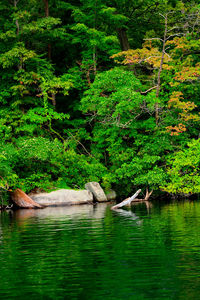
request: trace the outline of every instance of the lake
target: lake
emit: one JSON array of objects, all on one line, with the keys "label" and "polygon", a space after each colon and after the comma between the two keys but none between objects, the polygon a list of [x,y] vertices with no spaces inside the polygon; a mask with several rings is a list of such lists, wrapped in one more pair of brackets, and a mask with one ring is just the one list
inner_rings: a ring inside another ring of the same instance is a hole
[{"label": "lake", "polygon": [[95,206],[86,205],[67,207],[47,208],[40,210],[22,210],[0,212],[0,299],[86,299],[90,300],[121,299],[199,299],[200,291],[200,202],[181,201],[172,203],[158,202],[148,206],[143,203],[133,206],[131,210],[123,209],[116,211],[112,211],[109,204],[99,204]]}]

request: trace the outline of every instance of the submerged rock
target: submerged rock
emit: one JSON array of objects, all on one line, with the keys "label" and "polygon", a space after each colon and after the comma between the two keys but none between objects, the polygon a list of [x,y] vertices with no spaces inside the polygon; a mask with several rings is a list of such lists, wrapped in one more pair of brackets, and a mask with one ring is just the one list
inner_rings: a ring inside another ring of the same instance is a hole
[{"label": "submerged rock", "polygon": [[106,196],[104,192],[99,183],[95,182],[90,182],[86,184],[85,183],[85,188],[93,194],[96,201],[101,202],[103,202],[108,201]]},{"label": "submerged rock", "polygon": [[48,193],[31,194],[30,197],[37,203],[44,206],[55,206],[74,205],[85,204],[92,203],[93,201],[93,196],[91,192],[87,190],[72,190],[63,189],[59,190]]},{"label": "submerged rock", "polygon": [[12,200],[15,204],[16,205],[21,208],[41,208],[43,207],[39,204],[35,202],[25,193],[21,190],[19,189],[17,189],[11,193],[11,198]]}]

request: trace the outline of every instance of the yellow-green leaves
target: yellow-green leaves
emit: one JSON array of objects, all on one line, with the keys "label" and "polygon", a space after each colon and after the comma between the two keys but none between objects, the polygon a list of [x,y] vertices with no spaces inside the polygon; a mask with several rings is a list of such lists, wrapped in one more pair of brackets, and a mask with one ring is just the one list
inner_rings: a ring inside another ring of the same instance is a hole
[{"label": "yellow-green leaves", "polygon": [[175,194],[187,194],[200,193],[200,140],[199,139],[195,140],[192,140],[184,150],[178,152],[173,156],[170,157],[167,164],[167,173],[169,176],[169,182],[165,185],[161,185],[161,188],[165,191]]},{"label": "yellow-green leaves", "polygon": [[28,60],[36,56],[36,54],[34,51],[26,49],[26,48],[23,43],[16,43],[12,49],[0,55],[0,66],[1,64],[3,68],[8,68],[13,66],[17,66],[18,65],[20,69],[24,63]]}]

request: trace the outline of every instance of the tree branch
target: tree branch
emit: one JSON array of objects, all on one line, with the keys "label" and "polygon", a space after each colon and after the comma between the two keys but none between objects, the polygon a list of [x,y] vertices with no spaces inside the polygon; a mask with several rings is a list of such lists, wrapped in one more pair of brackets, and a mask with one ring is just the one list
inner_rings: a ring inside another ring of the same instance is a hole
[{"label": "tree branch", "polygon": [[163,42],[163,39],[159,38],[148,38],[143,40],[159,40]]},{"label": "tree branch", "polygon": [[152,90],[157,88],[157,84],[156,86],[152,87],[147,90],[143,92],[141,92],[139,93],[143,95],[146,94]]},{"label": "tree branch", "polygon": [[175,36],[185,35],[183,34],[185,33],[179,33],[171,35],[166,38],[166,41]]}]

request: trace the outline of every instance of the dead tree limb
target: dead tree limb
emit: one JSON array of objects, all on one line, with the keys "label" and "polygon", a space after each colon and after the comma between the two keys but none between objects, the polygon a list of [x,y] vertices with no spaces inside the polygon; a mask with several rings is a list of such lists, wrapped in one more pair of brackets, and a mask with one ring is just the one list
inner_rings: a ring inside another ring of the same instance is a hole
[{"label": "dead tree limb", "polygon": [[157,88],[157,84],[156,86],[152,87],[145,91],[139,93],[143,95],[146,94],[152,90]]},{"label": "dead tree limb", "polygon": [[151,190],[150,194],[147,187],[146,191],[146,195],[144,199],[145,201],[149,201],[148,200],[153,192],[153,190]]},{"label": "dead tree limb", "polygon": [[114,210],[124,206],[127,205],[129,205],[138,195],[141,191],[141,189],[139,189],[133,196],[126,199],[120,203],[110,208],[113,209],[114,209]]},{"label": "dead tree limb", "polygon": [[138,198],[134,199],[134,202],[142,202],[140,201],[147,202],[148,201],[150,197],[153,192],[153,191],[152,189],[150,193],[148,190],[148,187],[146,190],[146,194],[144,199],[136,199]]},{"label": "dead tree limb", "polygon": [[110,208],[113,210],[120,208],[126,205],[131,205],[132,201],[134,203],[141,202],[145,202],[147,205],[147,201],[148,202],[150,197],[153,192],[153,191],[152,189],[149,193],[148,188],[146,190],[146,194],[144,199],[140,199],[136,198],[141,191],[141,189],[138,190],[133,196],[128,198],[124,200],[118,204]]}]

